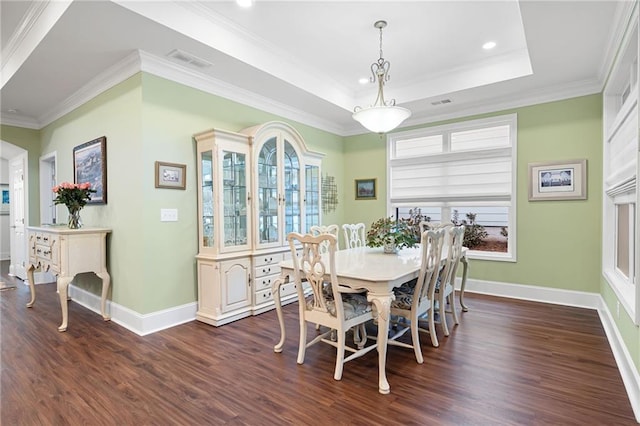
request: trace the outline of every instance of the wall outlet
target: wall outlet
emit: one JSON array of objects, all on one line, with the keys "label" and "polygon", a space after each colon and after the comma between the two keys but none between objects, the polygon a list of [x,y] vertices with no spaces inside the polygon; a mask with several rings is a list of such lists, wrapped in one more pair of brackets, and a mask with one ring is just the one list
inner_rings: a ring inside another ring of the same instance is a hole
[{"label": "wall outlet", "polygon": [[161,222],[171,222],[178,221],[178,210],[176,209],[161,209],[160,214],[160,218]]}]

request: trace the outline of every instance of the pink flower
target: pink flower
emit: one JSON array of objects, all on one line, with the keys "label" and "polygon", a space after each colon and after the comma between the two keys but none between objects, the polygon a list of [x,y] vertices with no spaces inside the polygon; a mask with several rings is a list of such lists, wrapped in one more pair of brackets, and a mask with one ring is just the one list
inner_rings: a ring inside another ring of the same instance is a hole
[{"label": "pink flower", "polygon": [[61,186],[56,185],[58,186],[54,186],[52,190],[55,194],[56,193],[59,191],[60,187]]},{"label": "pink flower", "polygon": [[92,186],[91,185],[89,182],[86,182],[79,184],[78,187],[83,190],[88,189]]}]

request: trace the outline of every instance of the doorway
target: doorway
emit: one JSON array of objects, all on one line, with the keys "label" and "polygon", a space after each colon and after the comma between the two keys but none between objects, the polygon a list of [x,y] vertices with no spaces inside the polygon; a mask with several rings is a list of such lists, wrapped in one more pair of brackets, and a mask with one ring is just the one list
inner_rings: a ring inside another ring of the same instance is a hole
[{"label": "doorway", "polygon": [[25,267],[27,259],[27,243],[25,230],[26,218],[28,218],[28,154],[26,150],[10,143],[0,140],[0,183],[4,184],[8,192],[7,207],[0,216],[0,233],[2,237],[3,250],[2,259],[9,262],[8,273],[21,279],[26,278]]}]

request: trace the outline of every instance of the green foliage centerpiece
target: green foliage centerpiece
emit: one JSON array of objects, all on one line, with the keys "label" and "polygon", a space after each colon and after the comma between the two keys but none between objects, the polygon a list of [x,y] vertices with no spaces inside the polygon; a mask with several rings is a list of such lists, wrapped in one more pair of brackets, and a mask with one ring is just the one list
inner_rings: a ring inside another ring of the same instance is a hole
[{"label": "green foliage centerpiece", "polygon": [[371,247],[384,247],[384,253],[397,253],[398,249],[415,247],[419,241],[418,241],[408,222],[402,219],[397,220],[392,216],[381,218],[372,223],[370,230],[367,233],[367,245]]}]

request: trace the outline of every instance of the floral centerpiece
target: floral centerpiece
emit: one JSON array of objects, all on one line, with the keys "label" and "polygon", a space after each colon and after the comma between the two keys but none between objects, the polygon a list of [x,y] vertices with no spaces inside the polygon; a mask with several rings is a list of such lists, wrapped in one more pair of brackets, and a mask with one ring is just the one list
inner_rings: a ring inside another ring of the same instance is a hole
[{"label": "floral centerpiece", "polygon": [[388,217],[377,219],[372,225],[370,229],[367,233],[367,245],[371,247],[384,247],[385,253],[394,253],[403,248],[410,248],[417,245],[418,241],[409,223],[404,219],[396,220],[392,216]]},{"label": "floral centerpiece", "polygon": [[81,209],[86,205],[87,201],[91,201],[91,194],[97,191],[91,188],[91,184],[87,182],[84,183],[74,184],[68,182],[64,182],[59,185],[56,185],[52,190],[56,195],[53,201],[55,205],[63,204],[67,207],[69,214],[68,226],[72,229],[77,229],[82,227],[82,222],[79,214]]}]

